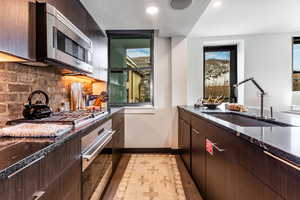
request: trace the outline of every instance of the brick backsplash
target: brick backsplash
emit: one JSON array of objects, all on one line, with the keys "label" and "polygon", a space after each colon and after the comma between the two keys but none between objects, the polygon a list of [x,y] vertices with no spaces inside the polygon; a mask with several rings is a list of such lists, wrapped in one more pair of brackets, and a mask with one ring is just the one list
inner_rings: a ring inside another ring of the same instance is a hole
[{"label": "brick backsplash", "polygon": [[27,101],[29,94],[33,91],[39,89],[45,91],[49,95],[50,99],[50,107],[55,111],[57,110],[61,102],[69,101],[68,100],[69,93],[67,89],[69,83],[66,83],[63,78],[63,77],[56,68],[50,67],[35,67],[14,63],[0,63],[0,125],[3,126],[7,120],[17,119],[22,117],[23,106]]}]

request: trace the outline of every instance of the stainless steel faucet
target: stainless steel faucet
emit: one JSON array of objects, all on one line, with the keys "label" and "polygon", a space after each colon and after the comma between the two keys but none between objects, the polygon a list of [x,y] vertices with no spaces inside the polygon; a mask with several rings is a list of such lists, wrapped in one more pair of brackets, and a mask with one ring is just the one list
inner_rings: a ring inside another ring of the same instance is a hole
[{"label": "stainless steel faucet", "polygon": [[249,81],[253,81],[251,82],[259,89],[261,93],[260,94],[260,104],[261,102],[260,108],[260,112],[261,118],[265,117],[263,116],[264,112],[264,95],[266,94],[264,90],[261,87],[254,79],[252,76],[251,78],[245,79],[245,80],[238,83],[232,86],[236,88],[238,87],[238,86],[243,84]]}]

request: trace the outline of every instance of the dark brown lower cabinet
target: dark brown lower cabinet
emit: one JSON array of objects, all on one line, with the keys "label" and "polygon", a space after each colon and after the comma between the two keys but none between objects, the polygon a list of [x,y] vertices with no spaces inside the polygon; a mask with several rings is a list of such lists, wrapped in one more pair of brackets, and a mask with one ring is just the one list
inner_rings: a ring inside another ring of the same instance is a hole
[{"label": "dark brown lower cabinet", "polygon": [[206,196],[206,160],[205,141],[205,137],[197,130],[193,128],[192,127],[191,142],[192,140],[191,147],[191,168],[192,176],[199,187],[200,192],[204,199]]},{"label": "dark brown lower cabinet", "polygon": [[123,154],[123,150],[125,145],[125,126],[124,111],[122,110],[113,115],[112,117],[112,121],[113,129],[115,132],[112,139],[112,156],[113,162],[112,167],[113,172],[115,171]]},{"label": "dark brown lower cabinet", "polygon": [[113,172],[115,171],[118,165],[123,153],[124,145],[124,139],[125,141],[124,134],[124,124],[120,124],[122,125],[118,128],[113,136],[113,143],[112,141],[113,149],[112,155],[113,163]]},{"label": "dark brown lower cabinet", "polygon": [[45,189],[45,193],[41,196],[40,200],[52,200],[56,199],[65,200],[80,200],[81,198],[81,164],[80,160],[78,160],[70,167],[66,169],[62,176],[61,176],[54,181],[49,187]]},{"label": "dark brown lower cabinet", "polygon": [[[197,116],[190,113],[190,117],[185,112],[185,118],[191,119],[190,123],[180,118],[179,121],[179,148],[186,148],[185,144],[189,137],[187,129],[190,129],[191,137],[191,174],[197,185],[204,200],[300,200],[300,192],[299,188],[300,182],[300,172],[276,158],[276,156],[271,156],[263,150],[255,145],[248,142],[237,136],[236,133],[216,125],[208,120]],[[212,141],[213,149],[213,154],[206,152],[206,140]],[[184,155],[182,158],[185,161]]]},{"label": "dark brown lower cabinet", "polygon": [[34,199],[45,200],[81,200],[81,169],[80,146],[80,139],[76,138],[65,143],[52,152],[51,152],[44,157],[41,157],[30,164],[10,175],[7,179],[0,181],[0,193],[1,191],[0,200],[30,200]]},{"label": "dark brown lower cabinet", "polygon": [[189,172],[191,169],[191,153],[190,155],[191,147],[191,135],[190,131],[191,127],[189,123],[182,119],[179,119],[179,131],[178,135],[179,139],[179,147],[180,155],[184,163],[188,170]]},{"label": "dark brown lower cabinet", "polygon": [[41,161],[36,161],[36,162],[25,168],[23,170],[17,171],[9,176],[7,180],[1,181],[0,186],[0,191],[2,187],[2,190],[0,198],[0,199],[13,200],[22,200],[33,199],[33,195],[35,192],[40,190],[40,173]]}]

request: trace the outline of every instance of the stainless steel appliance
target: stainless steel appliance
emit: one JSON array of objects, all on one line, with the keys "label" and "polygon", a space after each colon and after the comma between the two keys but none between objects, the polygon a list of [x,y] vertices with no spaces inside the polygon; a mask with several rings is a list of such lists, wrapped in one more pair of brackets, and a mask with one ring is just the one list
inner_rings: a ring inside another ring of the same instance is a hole
[{"label": "stainless steel appliance", "polygon": [[82,200],[99,200],[101,197],[107,184],[109,181],[112,174],[112,146],[111,142],[113,133],[112,128],[112,121],[110,120],[103,124],[98,128],[91,132],[89,134],[82,138],[81,142],[82,158]]},{"label": "stainless steel appliance", "polygon": [[53,65],[63,65],[71,70],[74,70],[80,72],[91,73],[93,72],[93,68],[91,64],[92,60],[93,45],[91,40],[69,20],[53,6],[47,3],[37,3],[37,61],[40,61],[52,64]]},{"label": "stainless steel appliance", "polygon": [[67,111],[52,113],[50,117],[39,119],[30,120],[24,119],[20,119],[8,121],[8,124],[11,125],[21,123],[49,123],[62,124],[66,124],[73,125],[74,128],[76,128],[84,126],[92,122],[101,118],[107,114],[107,112],[103,111],[78,110],[76,111]]}]

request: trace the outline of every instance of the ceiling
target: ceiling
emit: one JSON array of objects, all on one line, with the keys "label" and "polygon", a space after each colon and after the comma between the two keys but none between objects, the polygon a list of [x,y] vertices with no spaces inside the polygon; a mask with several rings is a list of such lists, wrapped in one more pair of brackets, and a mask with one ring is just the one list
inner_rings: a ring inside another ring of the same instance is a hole
[{"label": "ceiling", "polygon": [[222,36],[229,35],[252,34],[267,33],[290,32],[300,31],[300,0],[222,0],[222,6],[215,8],[212,4],[217,0],[212,0],[203,14],[195,25],[190,34],[190,36]]},{"label": "ceiling", "polygon": [[[163,37],[176,36],[185,36],[190,32],[207,6],[210,0],[193,0],[192,5],[186,9],[182,10],[175,10],[170,7],[170,0],[80,0],[97,22],[101,28],[105,30],[124,29],[154,29],[159,30],[159,35]],[[151,16],[145,13],[145,9],[149,6],[153,6],[153,5],[158,7],[160,11],[156,16]]]}]

